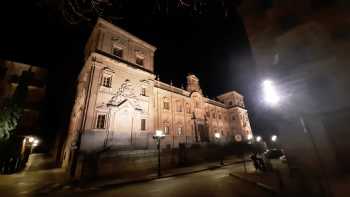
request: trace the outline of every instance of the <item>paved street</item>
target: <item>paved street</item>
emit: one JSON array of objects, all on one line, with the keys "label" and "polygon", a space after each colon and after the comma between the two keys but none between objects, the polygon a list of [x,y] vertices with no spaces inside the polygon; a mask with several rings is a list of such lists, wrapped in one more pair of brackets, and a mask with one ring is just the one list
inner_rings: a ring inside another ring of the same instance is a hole
[{"label": "paved street", "polygon": [[8,197],[17,196],[28,196],[39,191],[49,191],[63,183],[64,183],[66,177],[62,169],[57,169],[53,170],[46,170],[35,172],[25,172],[9,175],[0,175],[0,196]]},{"label": "paved street", "polygon": [[117,187],[119,188],[110,188],[106,189],[90,188],[82,191],[64,190],[49,195],[51,196],[124,196],[140,197],[149,196],[155,197],[190,196],[213,197],[217,196],[224,197],[224,196],[237,197],[241,196],[244,197],[263,197],[274,196],[270,193],[263,190],[256,186],[230,176],[229,174],[232,170],[236,171],[242,169],[242,164],[227,166],[223,168],[196,173],[187,175],[160,179],[148,182],[122,186]]}]

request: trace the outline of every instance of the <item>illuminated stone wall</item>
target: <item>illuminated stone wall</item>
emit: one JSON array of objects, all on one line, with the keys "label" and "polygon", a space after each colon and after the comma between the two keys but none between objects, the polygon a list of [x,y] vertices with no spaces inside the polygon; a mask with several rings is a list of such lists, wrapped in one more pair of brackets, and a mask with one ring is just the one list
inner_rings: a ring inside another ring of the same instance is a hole
[{"label": "illuminated stone wall", "polygon": [[[72,157],[70,153],[78,147],[79,131],[81,135],[80,151],[88,153],[109,149],[116,150],[135,150],[155,149],[155,144],[152,138],[156,129],[162,130],[167,135],[162,141],[162,148],[177,148],[181,143],[186,144],[216,142],[213,134],[217,132],[221,134],[220,143],[225,143],[233,140],[235,135],[241,134],[245,138],[251,131],[247,111],[244,107],[243,96],[236,92],[222,96],[217,101],[204,97],[197,77],[193,75],[188,75],[188,85],[186,89],[178,88],[157,80],[153,72],[153,57],[155,48],[121,29],[110,24],[103,20],[98,21],[86,46],[86,57],[85,64],[78,78],[77,93],[71,117],[68,135],[63,156],[64,166],[68,166]],[[123,51],[114,53],[112,43],[120,46]],[[143,62],[135,59],[144,57]],[[233,104],[225,103],[228,98]],[[119,41],[125,44],[118,45]]]}]

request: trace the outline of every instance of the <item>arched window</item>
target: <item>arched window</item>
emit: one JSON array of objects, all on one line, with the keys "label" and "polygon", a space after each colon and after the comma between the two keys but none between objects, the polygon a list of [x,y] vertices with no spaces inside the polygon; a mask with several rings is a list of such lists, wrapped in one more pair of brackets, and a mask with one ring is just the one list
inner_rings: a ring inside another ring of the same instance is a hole
[{"label": "arched window", "polygon": [[181,126],[177,128],[177,135],[179,135],[179,136],[183,135],[183,130]]},{"label": "arched window", "polygon": [[105,129],[106,127],[106,123],[107,117],[106,113],[99,113],[97,114],[96,123],[96,128],[99,129]]},{"label": "arched window", "polygon": [[169,135],[169,126],[167,125],[165,126],[164,127],[164,133],[165,135]]}]

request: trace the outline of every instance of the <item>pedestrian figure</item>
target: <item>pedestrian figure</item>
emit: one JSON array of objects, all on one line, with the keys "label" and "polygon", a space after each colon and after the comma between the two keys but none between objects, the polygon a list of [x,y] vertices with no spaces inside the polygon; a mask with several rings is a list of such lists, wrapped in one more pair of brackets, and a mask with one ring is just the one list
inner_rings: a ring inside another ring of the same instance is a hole
[{"label": "pedestrian figure", "polygon": [[264,162],[263,158],[259,157],[257,157],[257,160],[260,170],[265,172],[266,170],[265,162]]},{"label": "pedestrian figure", "polygon": [[257,154],[255,153],[250,156],[252,157],[250,157],[253,162],[254,166],[256,170],[257,172],[257,170],[261,170],[259,164],[257,156]]}]

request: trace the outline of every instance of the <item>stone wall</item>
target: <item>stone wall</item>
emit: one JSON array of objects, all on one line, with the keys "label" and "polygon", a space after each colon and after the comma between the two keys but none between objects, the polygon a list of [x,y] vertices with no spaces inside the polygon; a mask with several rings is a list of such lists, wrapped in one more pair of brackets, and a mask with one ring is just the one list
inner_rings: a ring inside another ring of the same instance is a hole
[{"label": "stone wall", "polygon": [[[109,150],[104,152],[87,154],[81,157],[81,179],[89,179],[97,177],[117,177],[121,179],[126,178],[143,176],[149,174],[153,174],[157,172],[158,158],[157,158],[157,149],[151,149],[147,150],[123,150],[125,151]],[[198,145],[193,145],[190,147],[185,147],[173,149],[162,149],[161,154],[161,170],[171,169],[203,163],[219,161],[221,155],[225,155],[226,159],[230,154],[232,157],[232,152],[215,145],[200,146]]]}]

